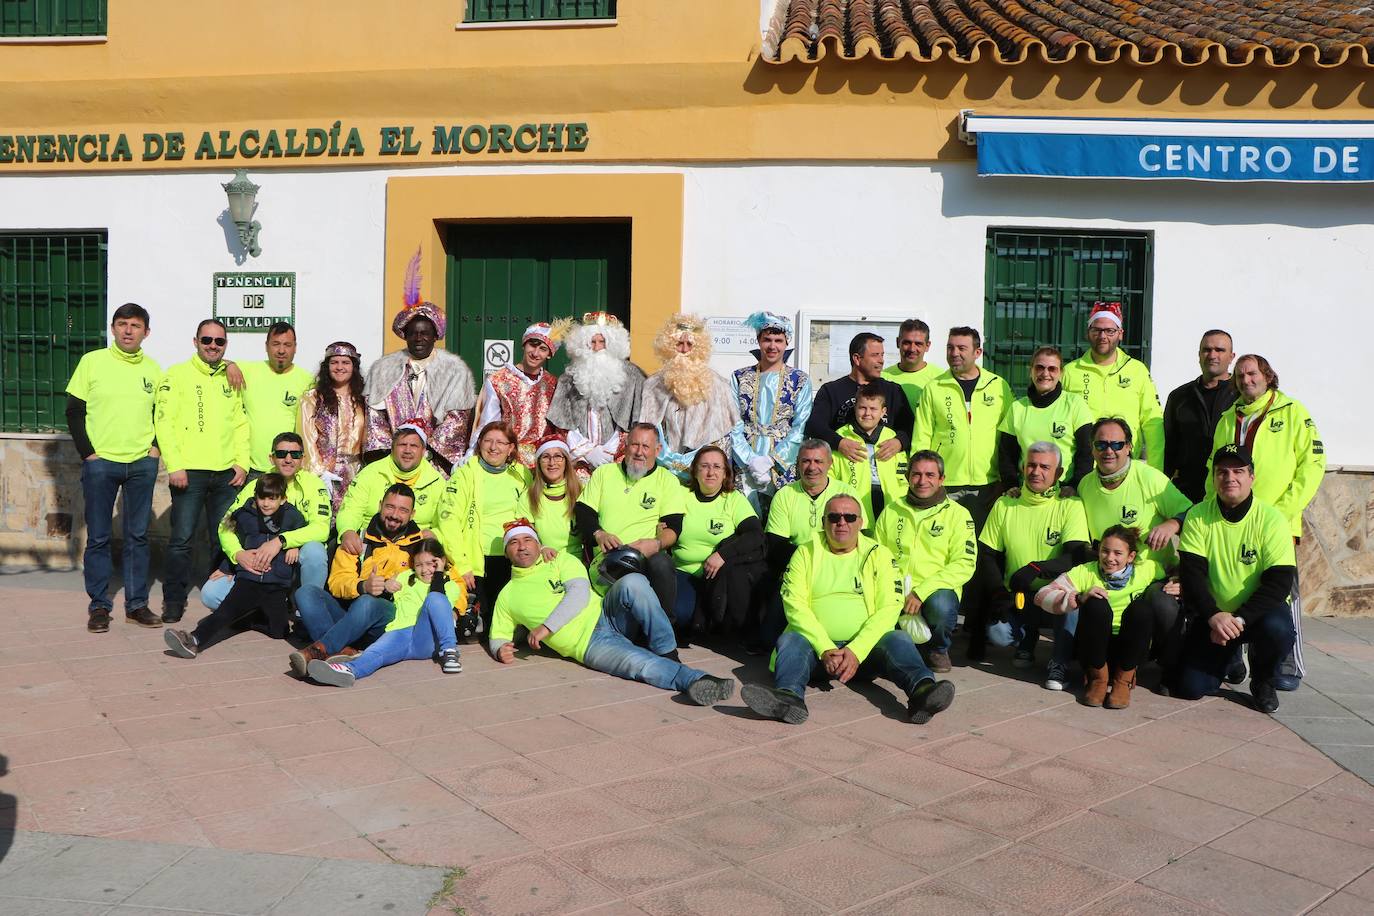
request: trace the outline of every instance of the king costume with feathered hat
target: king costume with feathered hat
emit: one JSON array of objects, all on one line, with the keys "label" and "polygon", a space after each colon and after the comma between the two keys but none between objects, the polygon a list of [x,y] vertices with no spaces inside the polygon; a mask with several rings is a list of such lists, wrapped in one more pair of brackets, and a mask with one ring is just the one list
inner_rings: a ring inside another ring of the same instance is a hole
[{"label": "king costume with feathered hat", "polygon": [[421,297],[420,249],[416,250],[407,268],[402,309],[393,322],[392,332],[404,339],[406,327],[414,320],[424,318],[434,323],[439,339],[428,357],[420,360],[404,349],[377,359],[368,370],[364,392],[368,408],[368,430],[366,451],[390,450],[394,431],[408,421],[416,418],[426,420],[433,431],[428,442],[429,449],[451,466],[461,463],[467,452],[474,405],[476,400],[472,373],[461,358],[442,348],[447,323],[443,311]]}]

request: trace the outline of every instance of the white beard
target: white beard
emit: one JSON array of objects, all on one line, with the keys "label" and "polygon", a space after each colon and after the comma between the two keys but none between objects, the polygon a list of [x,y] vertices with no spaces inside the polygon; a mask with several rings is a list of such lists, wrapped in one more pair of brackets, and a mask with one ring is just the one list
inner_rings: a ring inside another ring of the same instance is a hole
[{"label": "white beard", "polygon": [[571,380],[577,391],[595,408],[605,408],[622,389],[627,381],[626,363],[607,350],[581,353],[571,359],[565,373]]}]

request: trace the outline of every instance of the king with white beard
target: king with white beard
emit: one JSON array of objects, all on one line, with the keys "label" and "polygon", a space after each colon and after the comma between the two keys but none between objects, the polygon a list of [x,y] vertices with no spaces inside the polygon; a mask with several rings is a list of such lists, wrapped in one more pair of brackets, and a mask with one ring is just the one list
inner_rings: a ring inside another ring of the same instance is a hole
[{"label": "king with white beard", "polygon": [[629,333],[615,316],[604,312],[589,312],[565,338],[569,363],[556,389],[547,416],[548,423],[565,432],[579,475],[585,479],[595,467],[620,459],[623,454],[625,433],[638,418],[645,373],[629,360],[630,342]]}]

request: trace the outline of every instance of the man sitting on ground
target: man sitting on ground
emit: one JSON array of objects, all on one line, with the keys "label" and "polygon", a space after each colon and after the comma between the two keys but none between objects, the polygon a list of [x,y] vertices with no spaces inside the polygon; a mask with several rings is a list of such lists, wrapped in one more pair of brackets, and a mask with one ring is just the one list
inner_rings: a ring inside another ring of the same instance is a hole
[{"label": "man sitting on ground", "polygon": [[[593,595],[587,569],[567,551],[545,560],[538,536],[530,522],[522,518],[508,523],[503,539],[513,576],[497,598],[489,642],[490,653],[504,665],[516,661],[514,638],[516,626],[528,628],[527,645],[536,652],[545,646],[562,656],[601,672],[680,692],[696,705],[710,706],[728,699],[733,694],[734,680],[715,677],[679,663],[673,627],[644,575],[634,573],[623,574],[601,599]],[[636,643],[637,639],[648,642],[648,649]]]},{"label": "man sitting on ground", "polygon": [[394,616],[391,585],[402,571],[410,568],[409,547],[422,539],[421,531],[413,521],[414,493],[406,484],[390,485],[381,499],[377,514],[371,518],[361,539],[362,546],[356,555],[342,549],[336,550],[328,582],[328,590],[312,585],[304,585],[295,592],[296,605],[313,643],[290,656],[291,669],[304,678],[310,660],[326,660],[339,655],[350,657],[357,654],[357,644],[365,637],[375,639],[381,635]]},{"label": "man sitting on ground", "polygon": [[903,586],[897,564],[889,550],[860,533],[861,511],[857,498],[842,493],[826,502],[824,536],[800,546],[789,563],[782,590],[788,626],[777,642],[774,663],[774,688],[758,684],[745,685],[740,696],[759,715],[793,724],[803,724],[810,714],[803,699],[807,683],[819,664],[827,675],[846,684],[858,674],[863,680],[878,674],[894,681],[907,697],[909,721],[922,725],[951,704],[956,690],[951,682],[935,680],[908,634],[894,628],[902,607]]}]

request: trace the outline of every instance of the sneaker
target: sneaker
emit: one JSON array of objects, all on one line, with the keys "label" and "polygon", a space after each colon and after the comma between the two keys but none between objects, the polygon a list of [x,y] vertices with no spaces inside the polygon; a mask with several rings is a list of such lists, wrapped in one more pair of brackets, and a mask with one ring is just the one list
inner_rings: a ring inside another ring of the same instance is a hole
[{"label": "sneaker", "polygon": [[182,618],[185,611],[185,606],[168,605],[164,604],[163,610],[160,618],[162,623],[178,623]]},{"label": "sneaker", "polygon": [[955,686],[952,682],[931,680],[918,685],[909,698],[908,709],[910,723],[921,725],[927,724],[934,715],[948,708],[952,703],[955,693]]},{"label": "sneaker", "polygon": [[1279,704],[1277,693],[1274,686],[1271,682],[1252,679],[1250,683],[1250,690],[1255,708],[1264,713],[1271,715],[1278,710]]},{"label": "sneaker", "polygon": [[295,676],[302,678],[306,677],[308,664],[311,660],[324,659],[326,654],[323,644],[319,642],[313,642],[303,648],[290,654],[288,660],[290,669]]},{"label": "sneaker", "polygon": [[789,692],[756,684],[743,686],[740,697],[750,709],[760,716],[795,725],[804,723],[810,715],[805,703],[801,698]]},{"label": "sneaker", "polygon": [[1026,649],[1016,649],[1012,664],[1014,668],[1023,669],[1031,668],[1034,664],[1034,654],[1032,650]]},{"label": "sneaker", "polygon": [[1056,662],[1050,662],[1047,667],[1046,676],[1042,686],[1046,689],[1053,691],[1064,691],[1068,677],[1066,665]]},{"label": "sneaker", "polygon": [[477,635],[481,628],[481,621],[479,613],[475,610],[470,610],[460,616],[457,622],[456,633],[460,639],[469,639]]},{"label": "sneaker", "polygon": [[194,659],[198,653],[198,647],[193,635],[183,630],[168,628],[164,630],[164,640],[167,646],[174,655],[187,659]]},{"label": "sneaker", "polygon": [[459,658],[459,650],[455,647],[443,650],[440,654],[440,663],[442,672],[446,674],[454,674],[459,673],[463,670],[461,662]]},{"label": "sneaker", "polygon": [[87,627],[89,633],[104,633],[109,631],[111,620],[111,615],[107,610],[90,611]]},{"label": "sneaker", "polygon": [[319,660],[313,660],[308,664],[307,671],[309,678],[323,685],[342,687],[351,687],[356,679],[354,673],[347,664],[330,662]]},{"label": "sneaker", "polygon": [[945,652],[938,652],[932,651],[929,656],[929,666],[932,672],[937,673],[947,673],[951,671],[951,664],[949,655]]},{"label": "sneaker", "polygon": [[1238,652],[1227,668],[1225,678],[1226,683],[1233,685],[1238,685],[1244,683],[1247,678],[1248,674],[1246,663],[1243,656]]},{"label": "sneaker", "polygon": [[691,702],[699,706],[711,706],[729,699],[733,695],[735,684],[733,679],[705,675],[691,683],[684,693]]},{"label": "sneaker", "polygon": [[[147,608],[143,607],[130,611],[126,611],[126,622],[148,628],[160,628],[166,620],[165,616],[161,619]],[[109,614],[105,614],[108,623]],[[180,620],[180,615],[176,618]]]},{"label": "sneaker", "polygon": [[1274,676],[1271,682],[1273,686],[1276,690],[1290,692],[1298,690],[1301,684],[1301,678],[1294,675],[1280,674]]}]

